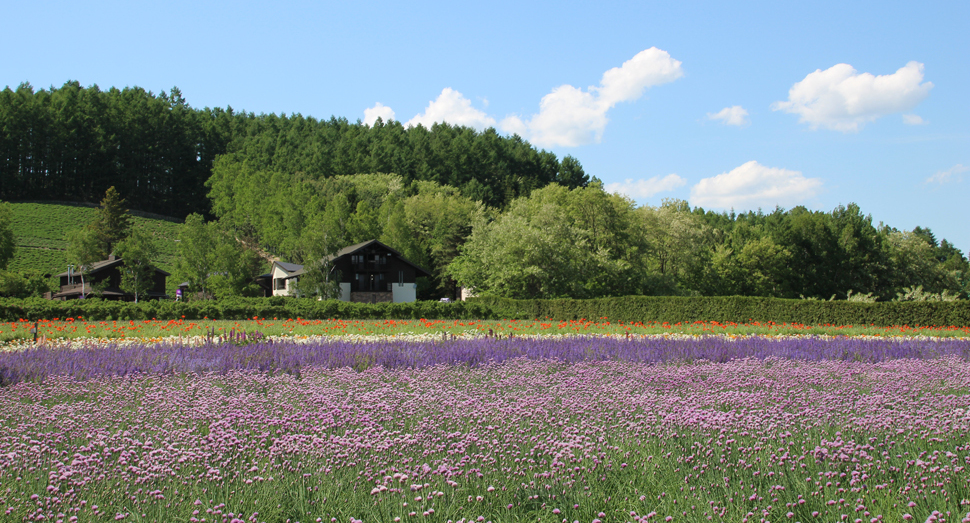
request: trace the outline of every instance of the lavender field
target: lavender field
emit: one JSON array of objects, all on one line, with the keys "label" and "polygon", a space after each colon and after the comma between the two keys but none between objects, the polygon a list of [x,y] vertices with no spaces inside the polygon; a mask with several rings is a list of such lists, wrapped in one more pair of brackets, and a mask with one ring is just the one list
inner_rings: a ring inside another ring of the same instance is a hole
[{"label": "lavender field", "polygon": [[171,344],[34,349],[0,354],[0,521],[204,521],[209,522],[422,521],[970,521],[970,340],[818,338],[708,337],[679,339],[488,339],[428,342],[230,343],[194,347]]}]

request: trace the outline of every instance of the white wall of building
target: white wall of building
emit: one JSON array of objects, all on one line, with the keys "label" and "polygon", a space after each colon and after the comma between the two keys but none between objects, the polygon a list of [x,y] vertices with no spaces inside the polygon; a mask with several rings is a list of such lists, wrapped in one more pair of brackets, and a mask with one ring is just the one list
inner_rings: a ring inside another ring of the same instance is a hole
[{"label": "white wall of building", "polygon": [[411,302],[416,301],[416,283],[392,283],[392,294],[394,303]]},{"label": "white wall of building", "polygon": [[278,266],[274,264],[272,272],[272,277],[271,284],[273,291],[273,296],[289,296],[289,285],[296,282],[293,280],[287,280],[286,282],[287,288],[281,289],[276,289],[276,282],[278,278],[286,278],[289,274]]}]

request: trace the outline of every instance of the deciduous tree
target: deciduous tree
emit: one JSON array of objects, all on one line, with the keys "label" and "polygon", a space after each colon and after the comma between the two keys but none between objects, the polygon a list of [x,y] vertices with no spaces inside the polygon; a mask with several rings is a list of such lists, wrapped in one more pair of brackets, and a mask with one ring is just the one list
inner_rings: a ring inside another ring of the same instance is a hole
[{"label": "deciduous tree", "polygon": [[151,290],[154,286],[155,264],[159,254],[158,248],[153,239],[148,233],[135,228],[125,239],[118,243],[116,249],[117,255],[123,260],[121,284],[121,288],[126,292],[133,294],[137,303],[140,297]]},{"label": "deciduous tree", "polygon": [[82,227],[68,232],[68,245],[66,253],[66,260],[69,264],[73,265],[76,272],[80,274],[82,285],[81,294],[83,298],[87,293],[85,275],[93,264],[104,259],[100,248],[100,244],[97,232],[92,227]]},{"label": "deciduous tree", "polygon": [[211,226],[207,224],[201,215],[192,213],[186,219],[179,237],[178,258],[176,265],[176,274],[189,283],[189,291],[200,293],[204,300],[211,296],[207,284],[216,266],[215,245],[216,240]]}]

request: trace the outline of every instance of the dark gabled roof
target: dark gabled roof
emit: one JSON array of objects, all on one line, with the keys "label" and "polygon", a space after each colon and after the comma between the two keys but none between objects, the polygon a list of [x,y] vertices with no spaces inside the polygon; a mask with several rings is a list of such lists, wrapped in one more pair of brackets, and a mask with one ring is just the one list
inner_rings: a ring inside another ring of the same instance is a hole
[{"label": "dark gabled roof", "polygon": [[[106,260],[102,260],[94,263],[89,267],[87,271],[78,271],[74,274],[94,274],[123,264],[122,258],[113,256]],[[159,273],[169,277],[171,274],[163,270],[156,267],[154,272]],[[56,275],[56,277],[68,277],[68,272],[64,272]]]},{"label": "dark gabled roof", "polygon": [[[369,240],[340,249],[337,253],[323,258],[324,261],[335,262],[339,259],[353,254],[367,247],[377,245],[386,250],[392,253],[403,262],[415,268],[417,276],[426,276],[430,277],[431,273],[407,259],[398,251],[377,240]],[[295,267],[285,279],[297,278],[305,272],[302,265],[292,264],[285,264],[282,262],[275,262],[287,271],[287,266]]]},{"label": "dark gabled roof", "polygon": [[399,259],[405,263],[414,267],[417,272],[417,277],[422,275],[430,277],[431,273],[407,259],[398,251],[375,239],[363,242],[343,248],[334,255],[324,258],[329,261],[335,261],[340,258],[351,255],[365,248],[373,245],[377,245],[394,254]]},{"label": "dark gabled roof", "polygon": [[273,262],[273,264],[278,266],[286,272],[291,273],[301,270],[303,267],[303,265],[292,263],[277,261]]}]

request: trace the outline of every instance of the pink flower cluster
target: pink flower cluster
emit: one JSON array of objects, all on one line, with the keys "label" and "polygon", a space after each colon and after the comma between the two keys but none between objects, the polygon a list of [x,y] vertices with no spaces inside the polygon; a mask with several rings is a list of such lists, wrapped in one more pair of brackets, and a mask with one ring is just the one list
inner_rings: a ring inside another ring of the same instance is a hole
[{"label": "pink flower cluster", "polygon": [[258,521],[495,521],[513,519],[552,521],[804,521],[957,521],[970,516],[970,362],[950,357],[926,360],[903,359],[874,363],[777,359],[657,364],[611,361],[565,363],[521,358],[475,367],[442,364],[418,369],[348,369],[304,368],[299,378],[251,371],[201,375],[140,375],[83,381],[51,376],[42,383],[20,383],[0,390],[0,505],[5,520],[48,521],[138,520],[211,522]]}]

